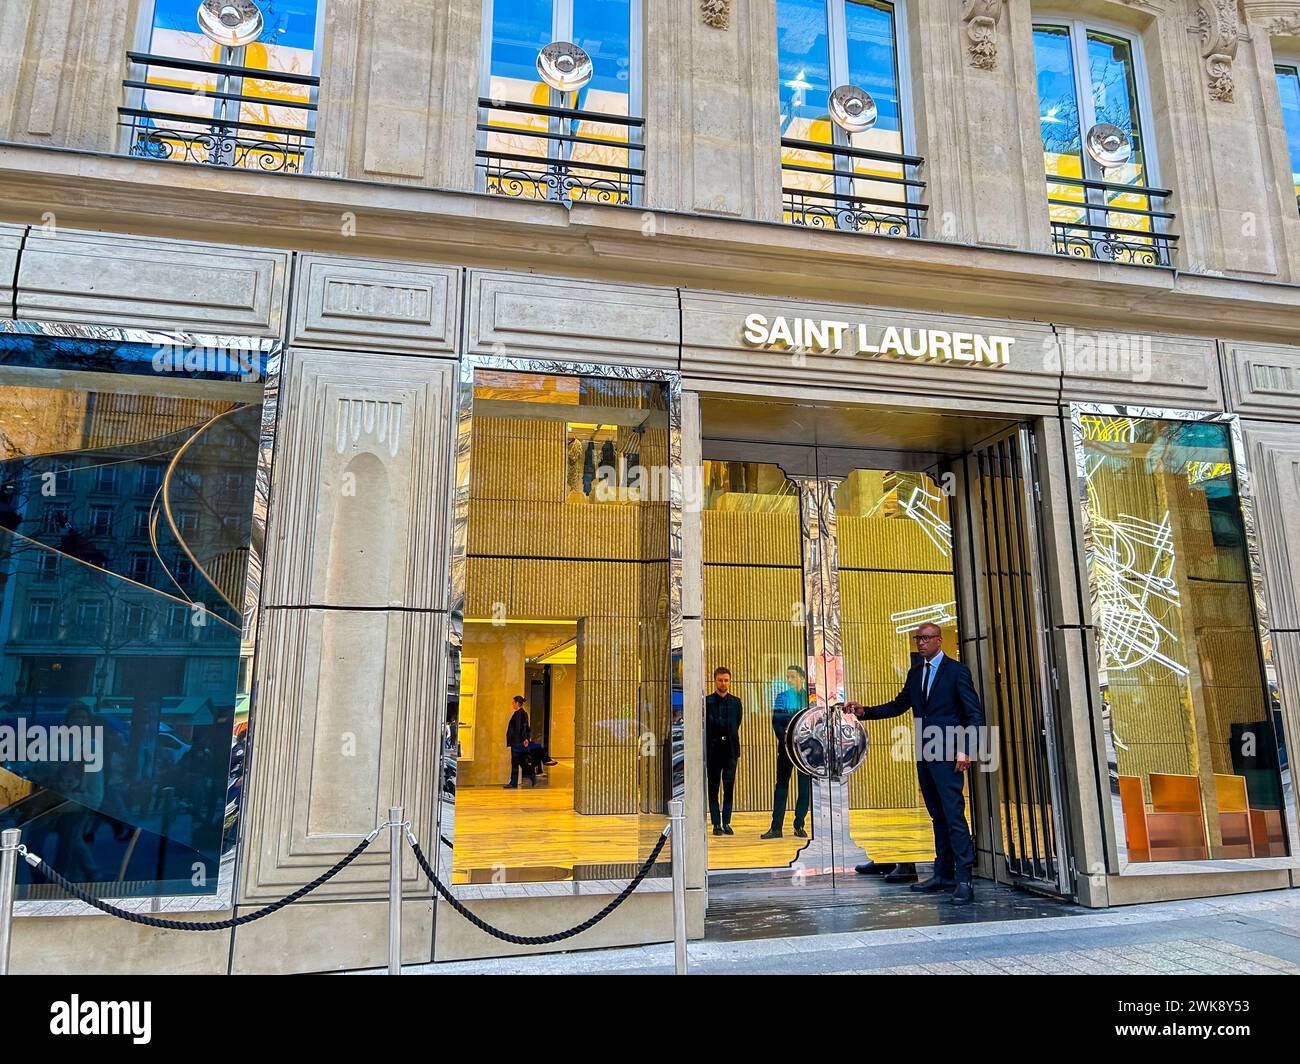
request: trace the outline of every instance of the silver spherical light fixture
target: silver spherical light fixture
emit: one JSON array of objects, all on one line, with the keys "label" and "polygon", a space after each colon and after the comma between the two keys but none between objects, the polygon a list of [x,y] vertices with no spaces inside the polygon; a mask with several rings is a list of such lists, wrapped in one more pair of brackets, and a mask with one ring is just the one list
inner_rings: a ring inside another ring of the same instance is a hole
[{"label": "silver spherical light fixture", "polygon": [[594,75],[594,65],[590,57],[581,47],[569,42],[557,41],[547,45],[539,52],[536,63],[538,74],[547,85],[561,92],[575,92],[587,85]]},{"label": "silver spherical light fixture", "polygon": [[1111,168],[1123,165],[1131,159],[1133,150],[1130,138],[1122,129],[1110,123],[1098,123],[1089,130],[1086,139],[1086,151],[1100,165],[1105,168]]},{"label": "silver spherical light fixture", "polygon": [[864,132],[875,126],[878,116],[877,105],[869,93],[853,85],[838,86],[831,94],[829,102],[829,112],[831,120],[838,126],[851,134]]},{"label": "silver spherical light fixture", "polygon": [[253,0],[203,0],[198,9],[198,24],[204,34],[217,43],[229,48],[240,48],[252,43],[258,39],[264,29],[264,18],[261,10]]}]

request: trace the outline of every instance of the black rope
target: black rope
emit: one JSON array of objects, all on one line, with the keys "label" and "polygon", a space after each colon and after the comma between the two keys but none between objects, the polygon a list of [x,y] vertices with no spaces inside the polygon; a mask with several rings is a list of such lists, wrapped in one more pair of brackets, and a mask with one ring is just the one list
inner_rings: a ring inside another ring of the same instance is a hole
[{"label": "black rope", "polygon": [[519,936],[502,931],[487,923],[464,906],[439,879],[429,864],[418,842],[411,836],[409,840],[420,867],[441,896],[459,913],[481,930],[495,938],[517,945],[541,945],[559,942],[575,936],[594,926],[613,912],[631,895],[645,878],[657,860],[668,839],[668,831],[663,831],[649,856],[639,871],[618,896],[593,916],[568,930],[540,936]]},{"label": "black rope", "polygon": [[252,913],[220,921],[183,921],[153,917],[112,906],[88,893],[78,885],[70,881],[38,856],[33,867],[49,881],[85,903],[109,915],[137,924],[166,929],[186,931],[210,931],[225,930],[255,921],[271,914],[305,896],[327,882],[349,865],[369,846],[373,838],[367,837],[335,865],[311,882],[282,899]]}]

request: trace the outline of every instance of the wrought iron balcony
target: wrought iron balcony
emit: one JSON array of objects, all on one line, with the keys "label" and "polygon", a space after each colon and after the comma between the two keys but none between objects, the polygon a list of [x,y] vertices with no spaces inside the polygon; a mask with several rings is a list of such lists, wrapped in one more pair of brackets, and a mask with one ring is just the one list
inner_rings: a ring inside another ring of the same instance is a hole
[{"label": "wrought iron balcony", "polygon": [[783,218],[789,224],[887,236],[918,237],[929,207],[919,200],[927,184],[915,176],[925,160],[919,157],[818,142],[782,138]]},{"label": "wrought iron balcony", "polygon": [[639,203],[644,185],[644,120],[638,117],[480,98],[479,139],[476,162],[486,192],[516,198],[631,206]]},{"label": "wrought iron balcony", "polygon": [[[1172,268],[1178,237],[1166,230],[1176,215],[1155,206],[1172,195],[1172,191],[1133,184],[1121,184],[1047,174],[1048,201],[1056,254],[1126,264]],[[1078,199],[1058,198],[1071,190],[1077,190]]]},{"label": "wrought iron balcony", "polygon": [[124,83],[130,105],[118,108],[120,126],[126,131],[126,153],[137,157],[181,161],[270,172],[306,173],[310,168],[314,140],[319,78],[315,76],[130,52],[128,57],[136,69]]}]

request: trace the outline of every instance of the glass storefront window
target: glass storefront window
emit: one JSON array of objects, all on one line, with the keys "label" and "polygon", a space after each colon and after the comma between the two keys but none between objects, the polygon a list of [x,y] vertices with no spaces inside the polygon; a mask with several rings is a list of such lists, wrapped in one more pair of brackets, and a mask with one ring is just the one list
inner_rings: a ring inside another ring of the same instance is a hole
[{"label": "glass storefront window", "polygon": [[1226,859],[1288,856],[1280,722],[1261,655],[1246,527],[1239,495],[1231,426],[1223,420],[1159,420],[1085,411],[1076,413],[1077,452],[1089,526],[1086,550],[1099,655],[1116,826],[1125,842],[1129,863]]},{"label": "glass storefront window", "polygon": [[1292,183],[1299,204],[1300,202],[1300,68],[1294,65],[1276,66],[1277,80],[1292,172]]},{"label": "glass storefront window", "polygon": [[454,770],[454,883],[630,879],[657,840],[674,783],[673,723],[680,720],[670,649],[671,426],[667,386],[663,382],[478,369],[472,385],[464,579],[464,621],[458,685],[449,720],[446,764]]},{"label": "glass storefront window", "polygon": [[794,714],[808,706],[812,697],[804,615],[800,489],[779,467],[768,463],[704,461],[702,523],[704,570],[704,645],[706,679],[716,667],[727,667],[732,674],[731,693],[740,699],[745,714],[739,732],[741,752],[736,767],[732,820],[737,835],[708,850],[710,870],[783,867],[794,862],[814,828],[811,813],[812,780],[794,768],[787,752],[786,733]]},{"label": "glass storefront window", "polygon": [[[233,857],[247,724],[251,644],[244,638],[245,582],[253,542],[254,498],[262,415],[263,355],[10,331],[0,333],[0,575],[0,827],[21,827],[25,844],[70,878],[107,897],[214,894]],[[20,863],[24,897],[47,900],[59,896]],[[141,482],[152,486],[144,501],[137,490]]]}]

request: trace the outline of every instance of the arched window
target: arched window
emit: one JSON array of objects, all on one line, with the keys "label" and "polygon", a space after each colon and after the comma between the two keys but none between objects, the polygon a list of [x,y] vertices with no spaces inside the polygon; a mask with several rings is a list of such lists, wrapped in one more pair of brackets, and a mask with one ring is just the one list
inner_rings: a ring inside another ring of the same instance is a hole
[{"label": "arched window", "polygon": [[1168,191],[1156,188],[1156,166],[1146,117],[1150,112],[1139,40],[1121,31],[1098,27],[1076,19],[1045,17],[1037,19],[1033,29],[1037,85],[1049,207],[1056,251],[1066,255],[1148,265],[1171,266],[1175,237],[1166,231],[1173,215],[1161,208]]},{"label": "arched window", "polygon": [[271,171],[304,172],[310,170],[318,91],[322,33],[321,0],[251,0],[246,4],[248,39],[235,44],[222,43],[202,31],[195,0],[146,0],[127,84],[129,105],[119,109],[128,137],[127,152],[140,157],[198,162]]},{"label": "arched window", "polygon": [[[639,202],[643,183],[641,97],[641,0],[485,0],[483,54],[477,164],[484,190],[514,197],[630,205]],[[555,41],[577,45],[591,61],[590,77],[573,90],[549,85],[538,70],[539,52]]]},{"label": "arched window", "polygon": [[[907,153],[913,150],[905,46],[906,20],[902,3],[883,0],[777,0],[777,22],[784,217],[788,223],[891,235],[917,235],[925,207],[918,202],[922,184],[913,173],[922,160]],[[875,122],[834,121],[832,93],[844,85],[866,92],[875,111]]]}]

